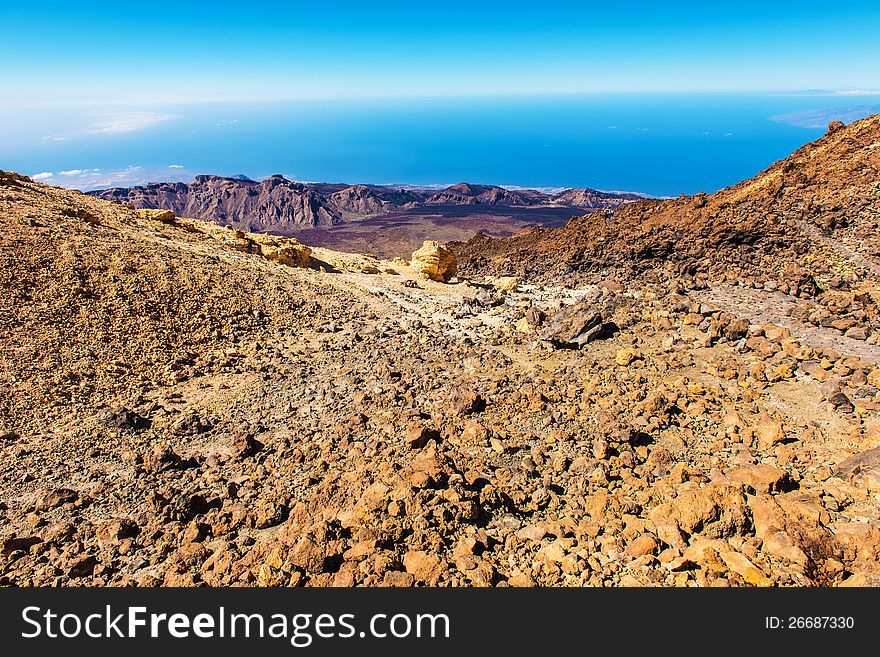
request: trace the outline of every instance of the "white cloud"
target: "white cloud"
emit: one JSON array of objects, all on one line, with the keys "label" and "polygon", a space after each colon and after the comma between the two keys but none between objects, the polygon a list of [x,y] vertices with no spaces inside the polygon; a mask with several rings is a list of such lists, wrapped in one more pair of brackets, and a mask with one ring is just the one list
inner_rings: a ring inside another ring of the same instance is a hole
[{"label": "white cloud", "polygon": [[77,176],[82,174],[97,173],[101,171],[97,167],[92,169],[75,169],[59,171],[59,175],[68,177],[73,176]]},{"label": "white cloud", "polygon": [[184,168],[183,165],[175,164],[170,164],[172,165],[168,165],[168,168],[176,169],[180,169]]},{"label": "white cloud", "polygon": [[37,181],[48,180],[54,177],[52,172],[41,172],[31,176],[32,179]]},{"label": "white cloud", "polygon": [[102,118],[92,124],[90,128],[86,130],[86,134],[93,135],[111,135],[122,134],[141,130],[155,126],[174,118],[174,115],[152,112],[125,112],[95,115]]},{"label": "white cloud", "polygon": [[[55,183],[70,188],[82,190],[89,190],[113,187],[128,187],[145,184],[149,182],[175,182],[180,181],[187,182],[192,179],[192,175],[176,169],[169,171],[169,167],[165,166],[154,169],[131,165],[122,169],[105,171],[97,168],[87,169],[73,169],[58,173],[59,178],[55,179]],[[49,176],[57,175],[46,172]]]},{"label": "white cloud", "polygon": [[841,91],[835,92],[831,95],[846,96],[867,96],[880,95],[880,91],[874,90],[845,90]]},{"label": "white cloud", "polygon": [[150,128],[178,117],[174,115],[155,112],[119,112],[117,113],[103,113],[90,115],[93,121],[87,128],[64,135],[51,135],[43,138],[42,142],[63,141],[71,138],[91,136],[110,136],[129,133]]}]

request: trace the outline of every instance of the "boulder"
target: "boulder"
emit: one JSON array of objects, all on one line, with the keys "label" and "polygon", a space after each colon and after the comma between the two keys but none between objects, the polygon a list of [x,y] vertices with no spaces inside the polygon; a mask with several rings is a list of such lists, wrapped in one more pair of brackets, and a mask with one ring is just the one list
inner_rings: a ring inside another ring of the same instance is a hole
[{"label": "boulder", "polygon": [[750,525],[745,496],[740,486],[720,484],[709,484],[703,487],[683,487],[678,495],[672,502],[660,505],[652,510],[649,517],[658,529],[661,540],[673,546],[680,546],[680,531],[687,535],[699,533],[708,538],[725,538],[739,534],[748,529]]},{"label": "boulder", "polygon": [[562,308],[550,317],[545,324],[539,335],[540,339],[551,342],[555,346],[559,348],[579,348],[600,336],[603,330],[603,315],[594,305],[584,302]]},{"label": "boulder", "polygon": [[412,253],[411,265],[416,271],[431,280],[442,282],[447,282],[456,274],[458,265],[455,255],[448,247],[432,240],[425,240],[421,248]]},{"label": "boulder", "polygon": [[164,223],[173,223],[176,217],[173,211],[160,209],[140,209],[136,211],[140,218],[163,222]]},{"label": "boulder", "polygon": [[513,276],[503,276],[493,279],[491,282],[495,289],[501,292],[516,292],[519,285],[519,281],[517,277]]},{"label": "boulder", "polygon": [[409,551],[404,556],[403,561],[406,572],[412,575],[416,581],[425,583],[429,585],[436,585],[440,578],[445,574],[446,570],[445,566],[438,556],[426,551]]},{"label": "boulder", "polygon": [[833,134],[844,128],[845,124],[839,120],[829,122],[828,127],[827,134]]},{"label": "boulder", "polygon": [[785,490],[791,483],[788,473],[778,468],[763,464],[757,464],[735,468],[727,476],[728,480],[734,483],[743,484],[751,491],[758,493],[767,493]]},{"label": "boulder", "polygon": [[834,471],[835,475],[843,479],[859,478],[864,486],[872,488],[880,488],[880,447],[877,447],[857,454],[845,460],[838,464]]},{"label": "boulder", "polygon": [[273,262],[293,267],[308,267],[311,260],[311,249],[292,238],[269,235],[251,235],[249,236],[259,247],[259,251],[264,258]]},{"label": "boulder", "polygon": [[621,366],[628,366],[634,362],[634,361],[643,359],[643,354],[637,350],[632,348],[624,348],[617,351],[615,358],[616,363]]},{"label": "boulder", "polygon": [[116,407],[102,409],[96,416],[96,420],[103,425],[113,429],[137,431],[148,428],[150,424],[149,420],[123,406],[116,406]]}]

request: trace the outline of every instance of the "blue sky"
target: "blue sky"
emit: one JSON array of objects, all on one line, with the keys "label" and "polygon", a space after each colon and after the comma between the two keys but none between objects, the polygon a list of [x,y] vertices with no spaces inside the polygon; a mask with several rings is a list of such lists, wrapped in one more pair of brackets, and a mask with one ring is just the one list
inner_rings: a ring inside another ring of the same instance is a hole
[{"label": "blue sky", "polygon": [[701,7],[691,2],[474,2],[252,2],[168,2],[157,0],[146,3],[46,2],[3,2],[0,14],[0,106],[166,102],[209,100],[270,100],[618,91],[717,90],[880,89],[880,2],[730,2]]}]

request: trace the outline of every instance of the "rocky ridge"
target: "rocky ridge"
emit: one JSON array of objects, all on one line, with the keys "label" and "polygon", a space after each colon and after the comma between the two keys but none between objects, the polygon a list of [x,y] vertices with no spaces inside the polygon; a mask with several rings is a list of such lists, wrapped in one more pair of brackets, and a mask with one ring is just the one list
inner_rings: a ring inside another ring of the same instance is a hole
[{"label": "rocky ridge", "polygon": [[96,197],[130,204],[138,208],[167,209],[180,216],[197,218],[253,232],[289,233],[303,228],[332,226],[422,207],[450,206],[529,207],[570,207],[574,210],[613,207],[641,197],[633,194],[615,194],[586,189],[568,190],[554,196],[533,190],[509,190],[502,187],[461,183],[439,191],[427,188],[405,188],[375,185],[351,185],[295,182],[276,174],[260,182],[247,179],[203,175],[197,177],[190,183],[156,183],[130,188],[117,188],[88,192]]}]

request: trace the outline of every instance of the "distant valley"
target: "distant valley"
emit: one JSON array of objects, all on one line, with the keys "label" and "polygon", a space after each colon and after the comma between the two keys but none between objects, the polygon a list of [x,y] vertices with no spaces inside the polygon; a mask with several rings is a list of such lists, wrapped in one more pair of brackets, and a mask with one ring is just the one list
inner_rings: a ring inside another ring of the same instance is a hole
[{"label": "distant valley", "polygon": [[440,241],[465,240],[479,231],[497,237],[508,236],[529,225],[558,226],[573,216],[598,209],[613,207],[641,198],[638,194],[603,192],[586,188],[568,189],[551,194],[536,190],[510,189],[498,186],[461,183],[441,189],[422,187],[312,183],[295,182],[277,174],[259,182],[246,178],[203,175],[188,183],[156,183],[128,188],[114,188],[89,192],[92,196],[145,208],[168,209],[181,216],[203,219],[253,232],[265,232],[294,236],[307,244],[356,251],[370,251],[382,256],[408,255],[429,234]]}]

